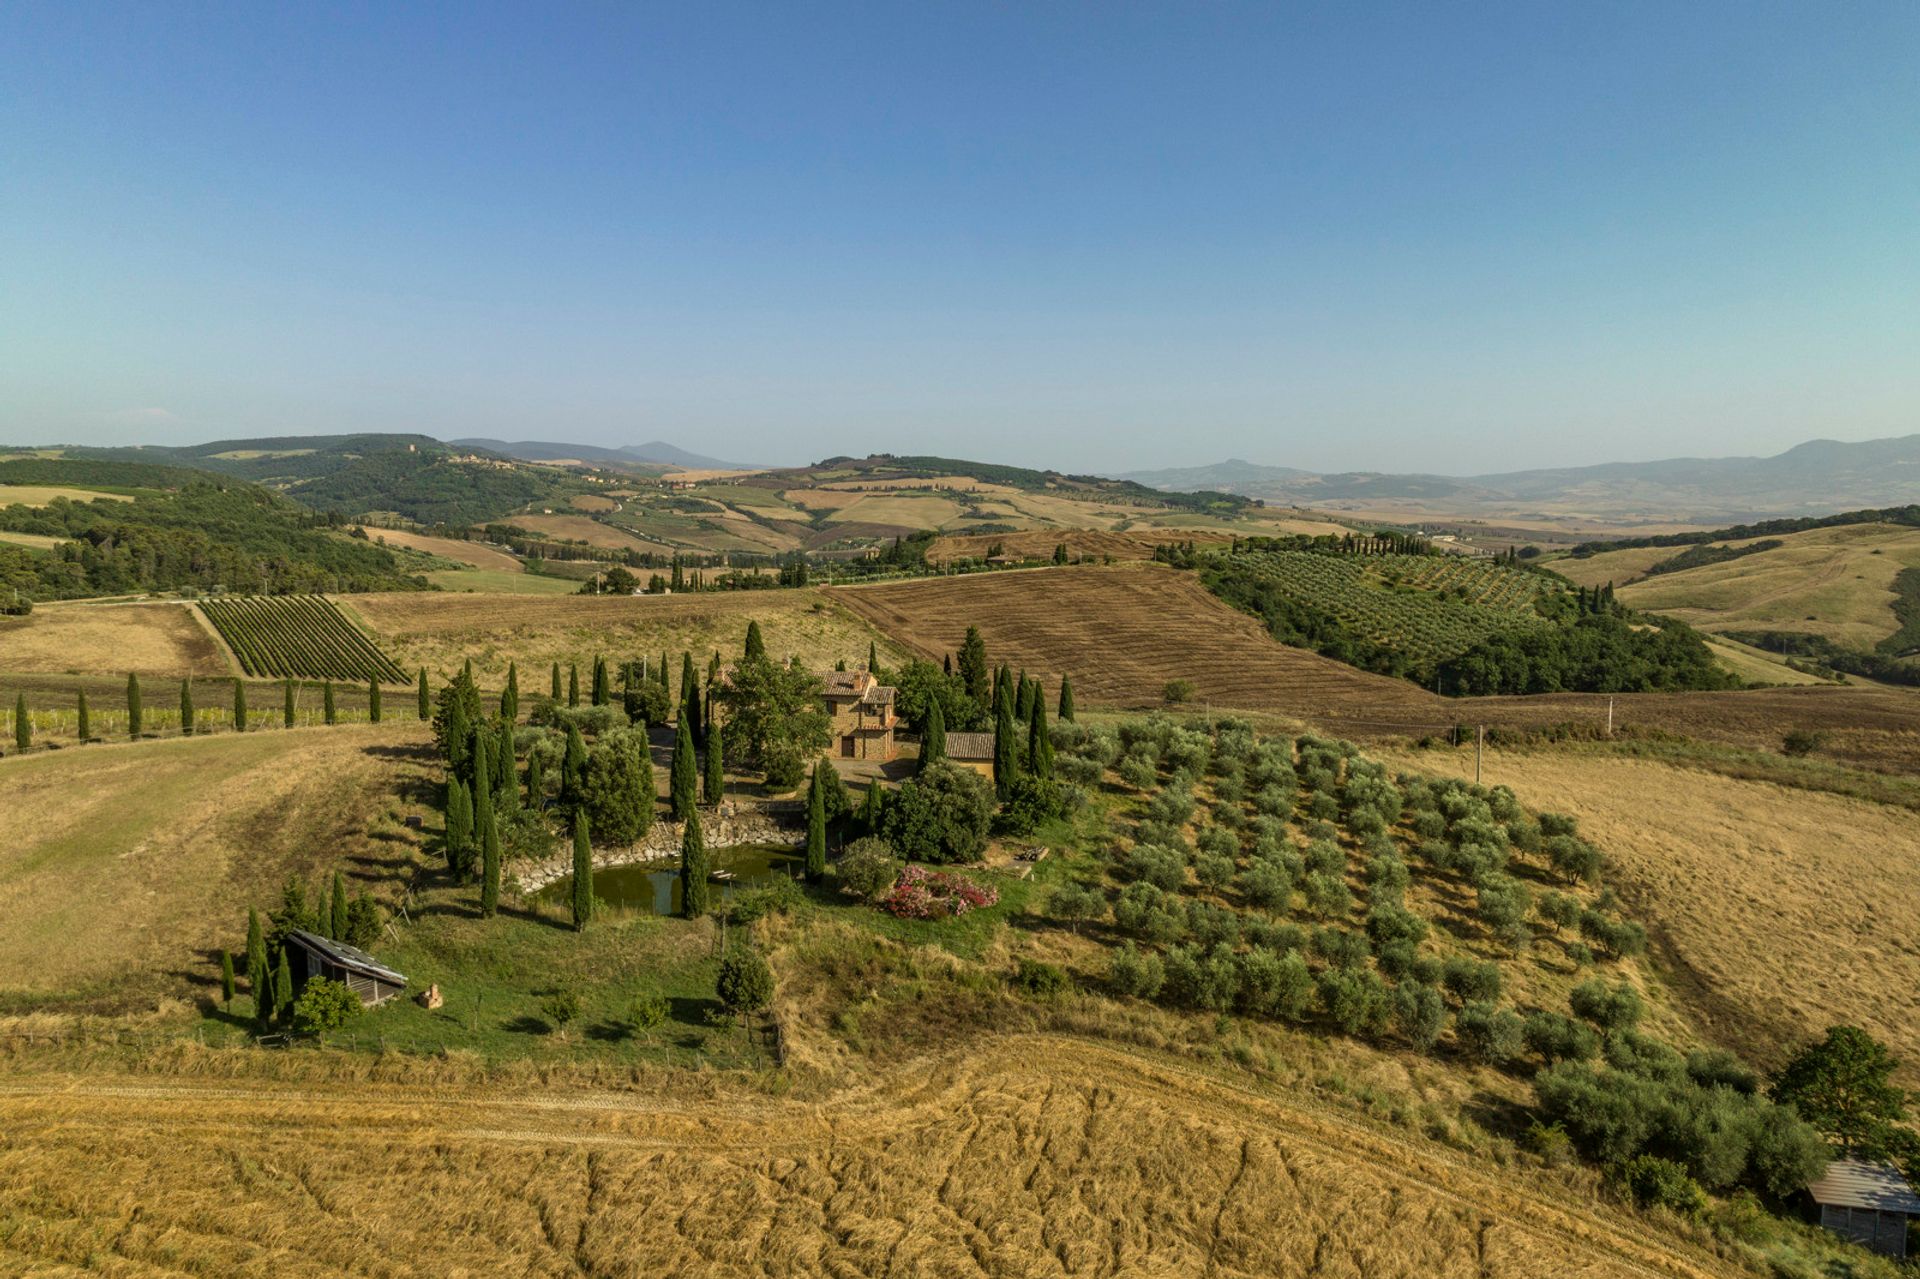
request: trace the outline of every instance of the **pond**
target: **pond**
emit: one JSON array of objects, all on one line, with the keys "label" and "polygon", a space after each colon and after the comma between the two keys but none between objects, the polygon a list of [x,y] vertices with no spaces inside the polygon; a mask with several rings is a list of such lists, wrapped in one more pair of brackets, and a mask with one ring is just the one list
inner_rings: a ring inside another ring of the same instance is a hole
[{"label": "pond", "polygon": [[[681,898],[678,862],[603,867],[592,872],[595,896],[610,906],[666,915],[678,914]],[[804,872],[804,852],[782,845],[739,845],[710,850],[709,857],[713,871],[730,873],[733,879],[710,884],[712,899],[717,903],[729,902],[736,891],[763,886],[778,878],[797,878]],[[563,903],[571,899],[572,877],[567,876],[539,890],[540,900]]]}]

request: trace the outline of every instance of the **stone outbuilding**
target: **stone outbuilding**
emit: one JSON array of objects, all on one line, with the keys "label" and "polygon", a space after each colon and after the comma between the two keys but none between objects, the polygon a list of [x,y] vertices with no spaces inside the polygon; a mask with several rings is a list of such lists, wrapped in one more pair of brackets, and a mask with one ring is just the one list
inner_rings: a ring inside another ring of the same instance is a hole
[{"label": "stone outbuilding", "polygon": [[829,717],[833,752],[842,758],[883,762],[894,760],[896,751],[894,736],[897,723],[895,708],[896,688],[879,684],[870,671],[831,671],[823,677],[825,706]]}]

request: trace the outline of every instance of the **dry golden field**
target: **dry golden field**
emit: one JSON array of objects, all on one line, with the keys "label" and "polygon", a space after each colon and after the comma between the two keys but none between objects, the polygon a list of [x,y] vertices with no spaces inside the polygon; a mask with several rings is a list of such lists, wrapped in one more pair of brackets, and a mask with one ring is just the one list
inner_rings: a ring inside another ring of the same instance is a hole
[{"label": "dry golden field", "polygon": [[1686,547],[1649,547],[1611,551],[1584,558],[1565,558],[1552,560],[1547,567],[1579,586],[1594,587],[1612,583],[1618,589],[1644,576],[1648,568],[1680,553]]},{"label": "dry golden field", "polygon": [[224,649],[188,605],[169,603],[104,604],[57,603],[37,606],[30,616],[0,619],[0,671],[51,674],[105,672],[163,676],[222,676],[232,672]]},{"label": "dry golden field", "polygon": [[523,565],[517,557],[483,543],[451,538],[441,538],[402,530],[368,527],[364,530],[370,540],[435,555],[484,570],[518,573],[523,571]]},{"label": "dry golden field", "polygon": [[1633,607],[1669,614],[1704,630],[1759,629],[1812,632],[1852,647],[1868,649],[1897,630],[1892,581],[1901,568],[1920,567],[1920,529],[1871,524],[1813,530],[1781,538],[1783,545],[1726,562],[1645,578],[1617,592],[1620,599]]},{"label": "dry golden field", "polygon": [[769,652],[777,656],[797,655],[817,669],[828,669],[838,660],[863,663],[872,639],[890,656],[900,651],[825,594],[810,590],[765,591],[626,597],[406,593],[335,597],[345,610],[358,615],[382,647],[401,667],[449,674],[470,658],[481,682],[493,687],[505,678],[509,661],[518,661],[523,691],[544,691],[549,663],[579,663],[584,673],[597,654],[612,660],[658,656],[664,649],[674,662],[688,649],[702,661],[716,649],[728,663],[740,653],[749,621],[759,620]]},{"label": "dry golden field", "polygon": [[0,531],[0,542],[4,542],[41,550],[51,549],[70,539],[51,536],[7,531]]},{"label": "dry golden field", "polygon": [[[1909,1082],[1920,1081],[1920,882],[1920,826],[1911,810],[1589,752],[1492,752],[1486,757],[1485,780],[1511,786],[1529,805],[1571,813],[1612,860],[1610,878],[1661,942],[1673,985],[1705,1032],[1759,1061],[1774,1064],[1796,1043],[1839,1020],[1861,1025],[1892,1046],[1906,1064]],[[1404,752],[1393,762],[1419,771],[1472,776],[1471,751]]]},{"label": "dry golden field", "polygon": [[1736,1273],[1645,1222],[1541,1179],[1517,1177],[1425,1141],[1202,1073],[1048,1035],[985,1041],[813,1097],[777,1100],[728,1077],[649,1074],[622,1091],[487,1089],[406,1081],[409,1067],[369,1065],[354,1084],[19,1074],[0,1086],[0,1266],[33,1273],[344,1276],[441,1275],[1349,1276],[1358,1279],[1706,1278]]},{"label": "dry golden field", "polygon": [[71,487],[11,484],[0,484],[0,506],[19,505],[43,507],[60,498],[77,502],[104,500],[119,501],[132,501],[132,496]]},{"label": "dry golden field", "polygon": [[647,541],[585,515],[513,515],[508,522],[556,539],[582,541],[591,546],[608,549],[622,549],[669,554],[672,548],[660,543]]},{"label": "dry golden field", "polygon": [[113,1009],[151,1008],[157,998],[183,998],[210,981],[216,947],[244,942],[246,904],[267,906],[289,873],[305,875],[342,863],[387,896],[393,887],[385,881],[408,854],[397,823],[379,819],[406,806],[401,789],[425,775],[412,750],[428,738],[419,724],[408,722],[92,745],[0,761],[0,810],[8,814],[11,834],[0,855],[0,992]]},{"label": "dry golden field", "polygon": [[[1056,546],[1065,543],[1071,556],[1110,557],[1117,561],[1151,560],[1155,545],[1173,540],[1174,534],[1163,532],[1118,533],[1088,529],[1037,529],[1007,534],[950,534],[935,538],[926,555],[931,563],[945,563],[964,558],[985,558],[993,546],[1003,547],[1005,553],[1016,557],[1045,559],[1051,556]],[[1230,533],[1210,532],[1197,535],[1193,540],[1201,544],[1224,545],[1231,541]]]}]

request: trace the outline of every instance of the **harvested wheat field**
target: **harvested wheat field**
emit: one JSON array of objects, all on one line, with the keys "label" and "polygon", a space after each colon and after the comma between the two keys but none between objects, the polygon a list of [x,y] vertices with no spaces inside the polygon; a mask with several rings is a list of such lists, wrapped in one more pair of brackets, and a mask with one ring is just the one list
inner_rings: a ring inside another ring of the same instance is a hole
[{"label": "harvested wheat field", "polygon": [[358,615],[386,652],[406,670],[421,667],[449,675],[470,658],[481,683],[495,686],[506,677],[509,661],[518,661],[523,691],[546,691],[545,674],[550,662],[579,663],[584,673],[597,654],[616,659],[656,658],[664,650],[676,664],[682,651],[691,650],[701,662],[716,649],[728,663],[740,653],[749,621],[759,620],[769,652],[776,656],[798,655],[817,670],[830,669],[836,661],[864,662],[870,640],[880,641],[883,652],[897,654],[880,634],[820,592],[809,589],[631,597],[491,595],[481,594],[384,594],[335,598],[344,608]]},{"label": "harvested wheat field", "polygon": [[37,606],[29,616],[0,619],[0,671],[44,674],[127,673],[161,676],[224,676],[232,673],[222,646],[186,605],[169,603],[106,604],[67,603]]},{"label": "harvested wheat field", "polygon": [[1732,1272],[1645,1223],[1424,1142],[1102,1047],[1047,1037],[990,1042],[962,1055],[921,1061],[820,1101],[776,1100],[713,1077],[650,1077],[635,1091],[521,1095],[468,1088],[16,1075],[0,1092],[0,1266],[17,1270],[101,1264],[120,1275],[872,1275],[876,1276],[1289,1275],[1498,1279],[1556,1276],[1703,1279]]},{"label": "harvested wheat field", "polygon": [[9,814],[9,835],[0,857],[0,997],[27,1002],[121,1010],[205,991],[217,948],[245,935],[245,905],[275,900],[285,876],[345,862],[382,897],[393,890],[391,875],[412,853],[395,820],[381,821],[406,806],[400,788],[425,774],[413,751],[428,738],[417,723],[253,732],[66,749],[0,761],[0,810]]},{"label": "harvested wheat field", "polygon": [[511,554],[481,542],[437,537],[402,530],[368,527],[363,530],[371,541],[422,552],[470,565],[477,569],[518,573],[524,571],[521,561]]},{"label": "harvested wheat field", "polygon": [[[1488,752],[1484,779],[1511,786],[1525,803],[1573,814],[1615,865],[1609,877],[1661,941],[1677,989],[1705,1031],[1759,1061],[1775,1064],[1793,1044],[1840,1020],[1863,1026],[1891,1046],[1907,1065],[1908,1082],[1920,1082],[1920,882],[1920,828],[1910,810],[1590,752]],[[1472,776],[1472,752],[1433,751],[1393,755],[1395,764],[1422,771]]]},{"label": "harvested wheat field", "polygon": [[1852,764],[1920,772],[1920,693],[1871,686],[1787,688],[1715,693],[1557,694],[1527,697],[1442,698],[1404,681],[1380,676],[1273,641],[1258,621],[1210,595],[1191,574],[1151,563],[1002,572],[836,589],[831,593],[900,642],[934,659],[958,649],[968,624],[979,626],[994,663],[1006,661],[1053,684],[1070,674],[1081,702],[1131,708],[1157,705],[1168,680],[1189,680],[1196,704],[1297,716],[1359,740],[1443,733],[1460,723],[1529,729],[1569,722],[1602,729],[1611,707],[1616,726],[1660,729],[1743,746],[1776,749],[1787,731],[1801,727],[1829,734],[1828,751]]},{"label": "harvested wheat field", "polygon": [[32,507],[44,507],[56,500],[87,502],[103,500],[116,501],[133,501],[132,496],[73,487],[18,484],[0,484],[0,506],[22,505]]},{"label": "harvested wheat field", "polygon": [[557,515],[517,515],[509,517],[508,522],[550,538],[583,542],[597,548],[670,554],[672,548],[662,543],[648,541],[584,515]]}]

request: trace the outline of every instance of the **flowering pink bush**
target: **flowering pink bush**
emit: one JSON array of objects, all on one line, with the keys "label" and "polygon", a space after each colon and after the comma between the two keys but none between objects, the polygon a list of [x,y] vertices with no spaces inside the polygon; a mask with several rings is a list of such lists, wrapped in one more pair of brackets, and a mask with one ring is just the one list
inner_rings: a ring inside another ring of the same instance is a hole
[{"label": "flowering pink bush", "polygon": [[895,883],[876,903],[879,909],[901,918],[932,919],[958,917],[976,908],[997,904],[999,894],[995,888],[979,884],[953,872],[930,871],[920,866],[907,866]]}]

